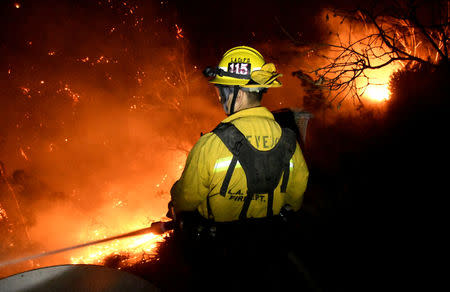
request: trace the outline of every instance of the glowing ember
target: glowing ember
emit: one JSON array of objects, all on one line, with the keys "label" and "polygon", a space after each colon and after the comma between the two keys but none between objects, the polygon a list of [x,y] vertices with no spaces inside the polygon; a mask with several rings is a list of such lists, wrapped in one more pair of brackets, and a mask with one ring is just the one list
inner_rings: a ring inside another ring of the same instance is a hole
[{"label": "glowing ember", "polygon": [[18,3],[14,3],[14,7],[16,8],[20,8],[22,6]]},{"label": "glowing ember", "polygon": [[86,57],[77,59],[79,61],[84,63],[88,63],[91,66],[93,66],[97,64],[108,64],[112,63],[117,64],[118,62],[118,60],[104,56],[100,56],[96,58],[91,58],[87,56]]},{"label": "glowing ember", "polygon": [[20,149],[19,148],[21,156],[26,160],[29,161],[29,158],[28,157],[22,148],[21,146]]},{"label": "glowing ember", "polygon": [[2,208],[1,203],[0,206],[0,221],[1,221],[8,218],[6,211]]},{"label": "glowing ember", "polygon": [[29,98],[31,98],[31,94],[30,93],[31,89],[26,87],[20,87],[20,90],[21,88],[23,94],[27,96]]},{"label": "glowing ember", "polygon": [[176,24],[175,23],[176,31],[177,34],[176,37],[178,39],[184,38],[183,31],[181,27],[180,27]]},{"label": "glowing ember", "polygon": [[65,93],[71,97],[73,101],[74,104],[77,104],[80,100],[80,95],[72,90],[68,85],[69,84],[65,84],[64,87],[57,90],[57,93]]},{"label": "glowing ember", "polygon": [[387,84],[383,85],[369,85],[366,90],[365,94],[371,99],[377,101],[383,101],[388,100],[390,96],[390,92]]}]

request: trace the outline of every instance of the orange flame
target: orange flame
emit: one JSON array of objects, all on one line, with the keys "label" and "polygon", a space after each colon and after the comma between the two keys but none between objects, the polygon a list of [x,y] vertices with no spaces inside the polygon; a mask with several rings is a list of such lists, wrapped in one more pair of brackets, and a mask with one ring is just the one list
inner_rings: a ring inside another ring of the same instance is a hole
[{"label": "orange flame", "polygon": [[389,100],[390,96],[390,92],[387,84],[383,84],[381,85],[368,85],[366,89],[366,94],[371,100],[380,101],[384,101]]},{"label": "orange flame", "polygon": [[[326,19],[326,25],[330,32],[330,43],[334,45],[337,49],[332,49],[327,52],[329,58],[326,60],[333,60],[342,55],[348,56],[345,60],[339,60],[338,68],[342,67],[344,69],[346,62],[349,67],[355,64],[360,55],[369,58],[371,68],[364,69],[363,73],[354,80],[357,93],[360,97],[377,102],[382,102],[390,99],[389,83],[392,73],[404,66],[401,62],[388,62],[392,56],[386,46],[380,39],[370,38],[370,41],[366,41],[366,37],[378,34],[376,29],[368,25],[356,24],[342,17],[329,17],[332,11],[325,9],[322,13],[323,18]],[[353,72],[342,76],[342,81],[349,80],[353,77]],[[339,72],[339,68],[333,73],[328,73],[328,78],[333,79]],[[375,67],[388,63],[380,68]],[[351,55],[351,51],[357,52]],[[349,49],[345,50],[346,46]]]},{"label": "orange flame", "polygon": [[[156,251],[155,249],[160,242],[164,241],[168,234],[156,235],[150,233],[134,237],[122,239],[103,244],[95,245],[72,255],[70,259],[72,264],[102,264],[105,260],[105,258],[112,256],[122,256],[119,266],[122,267],[131,265],[140,262],[145,262],[150,260],[156,256]],[[87,239],[88,241],[101,239],[108,237],[106,234],[99,230],[94,230],[93,236]],[[136,230],[149,226],[138,225],[130,225],[130,230]]]}]

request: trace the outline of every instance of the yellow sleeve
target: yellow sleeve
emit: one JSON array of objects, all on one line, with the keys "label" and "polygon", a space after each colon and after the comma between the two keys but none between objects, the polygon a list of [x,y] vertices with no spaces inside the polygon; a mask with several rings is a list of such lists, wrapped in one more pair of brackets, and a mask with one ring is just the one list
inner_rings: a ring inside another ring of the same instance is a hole
[{"label": "yellow sleeve", "polygon": [[309,173],[308,169],[301,150],[297,143],[296,149],[292,158],[293,166],[291,170],[286,192],[286,203],[292,206],[292,208],[296,211],[300,209],[303,199],[303,195],[306,189]]},{"label": "yellow sleeve", "polygon": [[175,211],[175,212],[188,211],[194,211],[206,199],[209,192],[210,179],[209,162],[207,158],[206,143],[211,134],[208,134],[201,137],[200,139],[192,149],[188,155],[185,167],[180,178],[173,186],[171,190],[171,196]]}]

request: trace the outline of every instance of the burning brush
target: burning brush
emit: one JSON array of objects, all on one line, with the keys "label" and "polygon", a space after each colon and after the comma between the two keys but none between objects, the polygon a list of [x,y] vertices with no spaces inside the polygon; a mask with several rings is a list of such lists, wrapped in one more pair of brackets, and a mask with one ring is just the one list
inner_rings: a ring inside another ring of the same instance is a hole
[{"label": "burning brush", "polygon": [[143,235],[149,235],[154,234],[152,236],[161,235],[173,229],[175,225],[173,221],[168,221],[166,222],[160,221],[156,222],[153,222],[150,227],[145,228],[127,233],[94,241],[63,248],[55,250],[32,255],[24,257],[6,261],[0,262],[0,268],[4,266],[10,265],[26,261],[33,260],[44,257],[64,252],[81,248],[115,240]]}]

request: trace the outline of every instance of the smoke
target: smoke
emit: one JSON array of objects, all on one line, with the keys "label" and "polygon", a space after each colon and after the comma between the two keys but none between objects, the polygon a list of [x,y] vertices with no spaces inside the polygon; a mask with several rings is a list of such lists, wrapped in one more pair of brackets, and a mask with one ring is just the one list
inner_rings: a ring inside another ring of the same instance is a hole
[{"label": "smoke", "polygon": [[[24,2],[16,12],[18,18],[5,20],[15,25],[18,36],[10,34],[8,46],[2,48],[2,55],[10,56],[1,64],[8,77],[1,81],[2,88],[0,106],[0,159],[7,169],[6,177],[18,198],[20,209],[11,207],[6,210],[10,215],[11,233],[7,240],[14,244],[1,251],[3,258],[58,248],[129,231],[133,228],[143,227],[165,216],[171,186],[181,173],[188,152],[202,132],[208,132],[223,117],[214,92],[203,79],[200,68],[189,59],[189,41],[184,39],[170,12],[163,6],[148,4],[143,1],[102,1],[77,5],[48,1],[47,5]],[[74,254],[64,254],[0,272],[1,276],[40,265],[67,263]],[[10,191],[2,186],[0,191],[2,206],[13,199]],[[20,213],[26,218],[26,229],[12,219]]]}]

